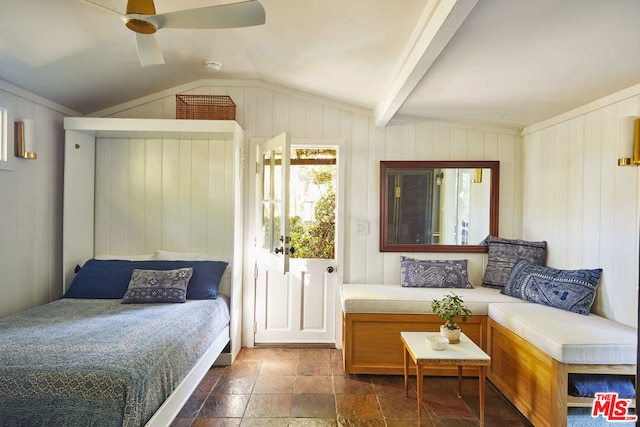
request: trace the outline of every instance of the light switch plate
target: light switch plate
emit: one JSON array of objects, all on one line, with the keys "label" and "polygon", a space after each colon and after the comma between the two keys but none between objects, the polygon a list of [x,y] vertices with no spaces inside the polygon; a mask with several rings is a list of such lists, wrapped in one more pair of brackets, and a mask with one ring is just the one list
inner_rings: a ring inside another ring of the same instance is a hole
[{"label": "light switch plate", "polygon": [[358,222],[357,225],[356,230],[356,234],[363,235],[368,235],[369,233],[369,223],[365,222]]}]

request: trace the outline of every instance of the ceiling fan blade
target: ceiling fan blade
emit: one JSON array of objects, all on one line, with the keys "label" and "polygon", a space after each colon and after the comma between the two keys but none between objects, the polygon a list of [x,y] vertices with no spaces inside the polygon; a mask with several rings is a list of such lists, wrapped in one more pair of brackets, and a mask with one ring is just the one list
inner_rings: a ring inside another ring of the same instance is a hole
[{"label": "ceiling fan blade", "polygon": [[230,28],[260,25],[265,23],[266,17],[264,9],[258,0],[250,0],[250,1],[214,6],[178,11],[146,17],[145,18],[154,23],[159,28],[180,28],[203,29]]},{"label": "ceiling fan blade", "polygon": [[143,67],[145,66],[159,64],[164,64],[164,58],[156,39],[153,34],[145,34],[135,33],[137,50],[140,63]]},{"label": "ceiling fan blade", "polygon": [[128,20],[127,16],[115,10],[109,8],[100,4],[94,2],[90,0],[84,0],[86,4],[87,3],[102,10],[109,12],[116,15],[122,19],[124,21]]}]

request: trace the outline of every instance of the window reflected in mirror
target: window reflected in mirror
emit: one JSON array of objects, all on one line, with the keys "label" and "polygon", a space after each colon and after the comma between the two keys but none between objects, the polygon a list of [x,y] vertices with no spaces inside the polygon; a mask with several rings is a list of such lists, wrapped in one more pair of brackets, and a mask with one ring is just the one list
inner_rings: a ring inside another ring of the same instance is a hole
[{"label": "window reflected in mirror", "polygon": [[0,106],[0,170],[6,169],[8,163],[9,155],[8,144],[9,146],[8,137],[8,110]]},{"label": "window reflected in mirror", "polygon": [[381,161],[381,232],[380,251],[432,252],[486,252],[486,247],[481,243],[490,234],[497,235],[497,228],[499,163],[490,161]]}]

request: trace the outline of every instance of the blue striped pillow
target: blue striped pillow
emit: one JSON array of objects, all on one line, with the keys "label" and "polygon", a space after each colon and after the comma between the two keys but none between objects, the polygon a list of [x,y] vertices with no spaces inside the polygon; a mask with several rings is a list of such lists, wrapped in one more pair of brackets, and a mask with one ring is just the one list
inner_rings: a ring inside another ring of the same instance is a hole
[{"label": "blue striped pillow", "polygon": [[517,239],[506,239],[495,236],[488,236],[486,240],[488,247],[488,259],[482,283],[482,287],[501,288],[506,284],[511,270],[513,266],[518,259],[523,259],[541,265],[545,265],[546,259],[546,249],[547,245],[546,241],[529,241]]}]

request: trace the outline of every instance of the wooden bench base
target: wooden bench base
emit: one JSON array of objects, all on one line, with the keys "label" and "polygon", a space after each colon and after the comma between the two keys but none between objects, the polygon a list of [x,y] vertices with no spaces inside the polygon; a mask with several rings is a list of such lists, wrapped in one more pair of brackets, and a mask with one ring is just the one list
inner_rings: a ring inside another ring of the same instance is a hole
[{"label": "wooden bench base", "polygon": [[567,425],[567,407],[592,406],[593,399],[572,397],[568,396],[568,373],[636,375],[636,365],[580,365],[560,363],[528,342],[496,322],[488,318],[487,351],[493,359],[488,371],[488,378],[521,413],[536,426],[563,427]]},{"label": "wooden bench base", "polygon": [[[463,332],[492,357],[487,377],[522,414],[536,426],[562,427],[567,425],[567,407],[592,407],[593,398],[579,398],[568,396],[568,373],[635,375],[636,365],[581,365],[560,363],[522,338],[485,316],[476,315],[462,326]],[[403,375],[403,347],[399,332],[438,331],[441,323],[441,318],[428,314],[383,314],[343,313],[343,361],[346,374],[370,374]],[[457,369],[448,367],[435,367],[424,370],[424,375],[457,376]],[[477,369],[468,369],[462,373],[467,376],[477,376]]]},{"label": "wooden bench base", "polygon": [[[381,314],[343,313],[343,359],[346,374],[380,374],[403,375],[403,347],[400,337],[400,332],[421,332],[438,331],[442,322],[440,317],[430,314]],[[486,334],[487,316],[476,315],[471,318],[461,327],[465,334],[486,352]],[[457,375],[457,367],[438,367],[423,370],[426,375],[440,375],[453,376]],[[478,376],[477,369],[466,368],[462,374],[470,376]]]}]

